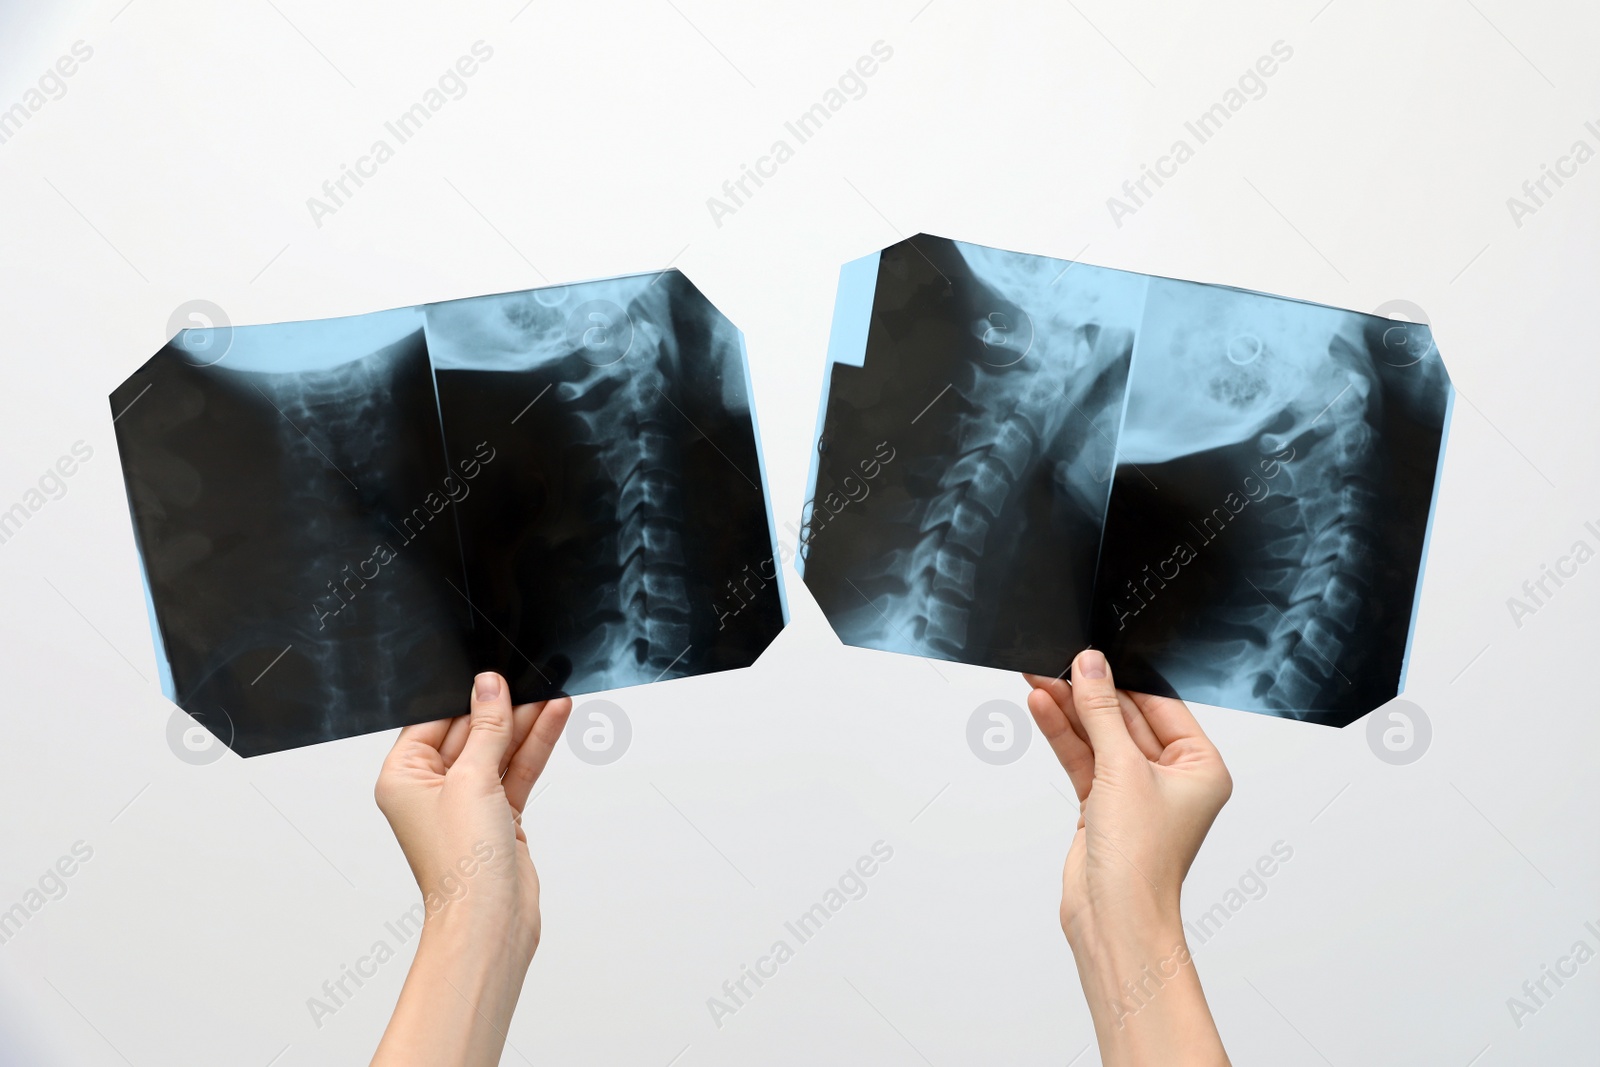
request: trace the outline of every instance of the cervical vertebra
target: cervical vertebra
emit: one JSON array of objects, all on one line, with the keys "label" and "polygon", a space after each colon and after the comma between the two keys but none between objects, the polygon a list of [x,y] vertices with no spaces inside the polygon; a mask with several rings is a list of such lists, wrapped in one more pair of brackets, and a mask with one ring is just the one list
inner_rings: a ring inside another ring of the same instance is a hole
[{"label": "cervical vertebra", "polygon": [[575,646],[548,650],[584,667],[586,688],[605,689],[655,680],[682,658],[690,645],[679,440],[683,419],[669,398],[681,376],[682,355],[672,328],[671,282],[655,276],[619,279],[446,304],[430,309],[429,335],[436,366],[459,369],[525,370],[556,379],[546,403],[560,406],[582,429],[569,444],[588,451],[601,481],[581,488],[593,510],[578,550],[599,589],[583,603],[591,610],[574,622]]},{"label": "cervical vertebra", "polygon": [[1263,456],[1293,451],[1271,482],[1272,494],[1256,505],[1258,529],[1266,531],[1260,554],[1252,555],[1232,603],[1216,607],[1213,614],[1235,636],[1195,640],[1174,675],[1192,699],[1219,701],[1245,688],[1267,708],[1302,715],[1329,707],[1339,690],[1350,684],[1366,642],[1353,641],[1375,577],[1372,537],[1376,496],[1370,487],[1377,396],[1366,360],[1335,342],[1346,356],[1338,361],[1343,385],[1330,397],[1325,387],[1297,397],[1279,418],[1294,425],[1288,431],[1262,434],[1257,441]]}]

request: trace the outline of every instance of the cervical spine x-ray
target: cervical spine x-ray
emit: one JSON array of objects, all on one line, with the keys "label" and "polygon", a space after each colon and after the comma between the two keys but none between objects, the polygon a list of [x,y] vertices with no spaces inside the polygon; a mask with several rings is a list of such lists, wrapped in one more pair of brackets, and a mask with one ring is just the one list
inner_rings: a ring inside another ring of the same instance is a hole
[{"label": "cervical spine x-ray", "polygon": [[247,756],[462,713],[473,673],[493,669],[505,675],[518,702],[749,666],[785,625],[786,615],[740,334],[681,274],[671,271],[312,322],[182,332],[111,395],[164,691],[234,749]]},{"label": "cervical spine x-ray", "polygon": [[1428,327],[1240,290],[1134,274],[919,235],[846,266],[842,274],[813,477],[801,532],[802,575],[846,644],[1054,676],[1086,645],[1104,649],[1126,688],[1335,725],[1351,722],[1401,691],[1453,391]]}]

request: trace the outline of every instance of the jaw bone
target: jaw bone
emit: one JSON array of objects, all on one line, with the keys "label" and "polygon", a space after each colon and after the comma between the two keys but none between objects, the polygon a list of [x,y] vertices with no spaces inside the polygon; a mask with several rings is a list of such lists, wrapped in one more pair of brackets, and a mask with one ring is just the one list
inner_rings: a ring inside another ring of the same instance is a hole
[{"label": "jaw bone", "polygon": [[[860,576],[873,595],[868,606],[848,616],[852,642],[953,659],[986,637],[974,597],[985,554],[1008,532],[1007,511],[1042,462],[1055,464],[1055,483],[1093,514],[1103,506],[1113,462],[1158,464],[1192,453],[1250,442],[1266,457],[1297,449],[1273,482],[1273,502],[1257,504],[1269,545],[1242,587],[1249,599],[1217,608],[1218,635],[1186,645],[1191,653],[1167,673],[1194,699],[1224,704],[1244,686],[1262,703],[1294,713],[1312,710],[1340,681],[1374,574],[1371,538],[1375,497],[1370,487],[1379,389],[1369,353],[1348,313],[1203,286],[1150,280],[1150,301],[1176,305],[1150,317],[1142,300],[1082,299],[1111,289],[1095,286],[1050,288],[1061,266],[987,250],[958,246],[970,266],[1009,306],[971,324],[974,342],[951,387],[963,403],[952,433],[955,458],[934,476],[935,492],[903,514],[916,536]],[[1120,439],[1117,408],[1108,413],[1084,400],[1095,379],[1134,342],[1134,380]],[[1097,425],[1075,414],[1075,408],[1093,411]],[[1063,447],[1064,432],[1079,433],[1072,447]]]},{"label": "jaw bone", "polygon": [[1350,682],[1345,672],[1359,668],[1350,655],[1360,643],[1351,641],[1363,623],[1363,606],[1377,577],[1371,531],[1377,520],[1377,497],[1371,486],[1376,438],[1373,426],[1379,415],[1374,373],[1365,350],[1337,336],[1327,346],[1334,373],[1323,375],[1287,404],[1277,422],[1291,424],[1288,430],[1262,434],[1257,443],[1264,457],[1296,449],[1272,482],[1277,503],[1260,521],[1274,534],[1250,573],[1241,603],[1224,607],[1216,613],[1227,634],[1191,645],[1192,652],[1167,670],[1169,679],[1196,701],[1225,704],[1242,686],[1271,709],[1302,717],[1315,711],[1333,693]]}]

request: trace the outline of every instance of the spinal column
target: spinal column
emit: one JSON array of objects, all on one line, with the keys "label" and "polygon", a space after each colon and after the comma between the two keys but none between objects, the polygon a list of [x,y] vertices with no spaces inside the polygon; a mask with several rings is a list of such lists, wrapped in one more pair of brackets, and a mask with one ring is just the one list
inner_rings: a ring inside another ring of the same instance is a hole
[{"label": "spinal column", "polygon": [[937,476],[937,492],[921,503],[913,517],[920,535],[913,545],[893,552],[880,573],[900,575],[906,591],[881,603],[883,637],[913,653],[951,658],[987,640],[976,601],[976,585],[986,553],[1008,554],[1002,546],[1020,521],[1021,491],[1047,464],[1058,489],[1072,496],[1087,515],[1103,513],[1122,398],[1120,387],[1100,396],[1094,388],[1111,365],[1127,355],[1144,279],[1089,267],[1065,268],[1062,262],[957,244],[983,295],[967,302],[979,312],[969,325],[972,340],[955,368],[951,389],[958,399],[939,401],[957,412],[950,428],[954,458]]},{"label": "spinal column", "polygon": [[[285,584],[303,594],[303,603],[275,624],[291,628],[293,655],[310,661],[322,686],[326,737],[360,713],[383,714],[414,696],[424,664],[417,659],[417,648],[432,648],[452,617],[434,569],[457,558],[453,531],[441,523],[419,532],[414,544],[405,542],[376,517],[405,513],[437,485],[444,472],[434,415],[425,348],[419,331],[385,348],[330,368],[291,373],[240,372],[237,387],[271,403],[281,473],[274,519],[298,546]],[[389,544],[395,556],[381,568],[361,573],[362,561],[372,562],[378,543]],[[430,668],[442,652],[424,656]]]},{"label": "spinal column", "polygon": [[1268,708],[1294,712],[1317,710],[1346,680],[1361,658],[1358,624],[1374,575],[1374,549],[1368,529],[1374,521],[1376,433],[1381,392],[1356,314],[1235,291],[1158,280],[1152,286],[1149,318],[1140,338],[1121,449],[1128,462],[1155,464],[1209,449],[1252,441],[1276,472],[1268,482],[1271,495],[1251,507],[1267,533],[1260,552],[1251,556],[1234,602],[1215,609],[1221,627],[1185,642],[1191,651],[1168,674],[1191,698],[1228,704],[1249,695]]},{"label": "spinal column", "polygon": [[635,321],[634,351],[620,361],[599,367],[586,362],[583,377],[561,383],[555,397],[569,406],[585,428],[585,442],[598,449],[598,457],[611,486],[604,496],[614,502],[615,528],[612,549],[617,570],[615,586],[606,585],[601,598],[612,601],[620,617],[611,612],[596,613],[605,619],[584,642],[587,660],[597,672],[594,688],[609,688],[653,680],[684,655],[690,644],[681,480],[682,464],[671,419],[681,419],[668,403],[679,355],[677,338],[655,324],[669,322],[664,296],[650,294],[654,315],[636,301],[629,310]]},{"label": "spinal column", "polygon": [[647,275],[439,304],[428,309],[428,334],[435,365],[445,370],[530,371],[555,382],[544,405],[558,405],[577,435],[562,445],[593,460],[569,469],[599,475],[603,483],[583,486],[586,496],[603,502],[607,516],[588,516],[581,530],[548,535],[581,542],[576,549],[596,583],[575,593],[581,602],[561,606],[576,622],[550,653],[567,656],[578,674],[572,681],[590,691],[654,680],[681,658],[690,645],[680,453],[676,431],[683,423],[669,399],[680,376],[681,352],[673,327],[672,280]]},{"label": "spinal column", "polygon": [[1293,449],[1271,486],[1280,503],[1264,512],[1263,521],[1274,534],[1249,578],[1255,587],[1241,604],[1226,609],[1232,622],[1252,629],[1259,637],[1228,650],[1210,649],[1220,670],[1248,680],[1266,707],[1293,712],[1319,711],[1337,689],[1349,685],[1363,652],[1358,627],[1374,581],[1374,548],[1369,530],[1377,519],[1372,481],[1376,453],[1374,424],[1380,397],[1370,373],[1341,340],[1331,346],[1346,357],[1329,361],[1342,372],[1288,411],[1293,420],[1288,429],[1260,436],[1263,454],[1281,454]]}]

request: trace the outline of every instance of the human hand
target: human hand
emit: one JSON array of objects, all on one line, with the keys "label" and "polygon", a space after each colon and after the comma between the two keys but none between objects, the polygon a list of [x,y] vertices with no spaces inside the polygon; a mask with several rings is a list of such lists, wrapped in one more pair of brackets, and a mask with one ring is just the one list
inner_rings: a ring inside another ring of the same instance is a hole
[{"label": "human hand", "polygon": [[1073,661],[1072,683],[1030,675],[1029,710],[1072,781],[1081,808],[1078,825],[1064,865],[1060,921],[1078,965],[1106,1064],[1227,1063],[1187,951],[1179,908],[1181,885],[1205,836],[1231,792],[1232,782],[1221,758],[1183,701],[1117,690],[1103,654],[1087,649]]},{"label": "human hand", "polygon": [[374,793],[379,807],[390,823],[423,894],[430,918],[449,914],[496,927],[531,957],[539,936],[538,881],[521,822],[521,812],[560,735],[572,705],[568,698],[511,707],[508,685],[500,675],[486,672],[475,679],[470,714],[404,728],[383,767]]},{"label": "human hand", "polygon": [[540,936],[539,885],[521,820],[522,811],[559,738],[572,706],[568,697],[512,707],[507,683],[499,674],[483,673],[475,679],[470,714],[404,728],[384,764],[374,793],[379,807],[390,823],[423,894],[426,915],[417,955],[374,1064],[457,1064],[497,1062],[511,1014]]}]

